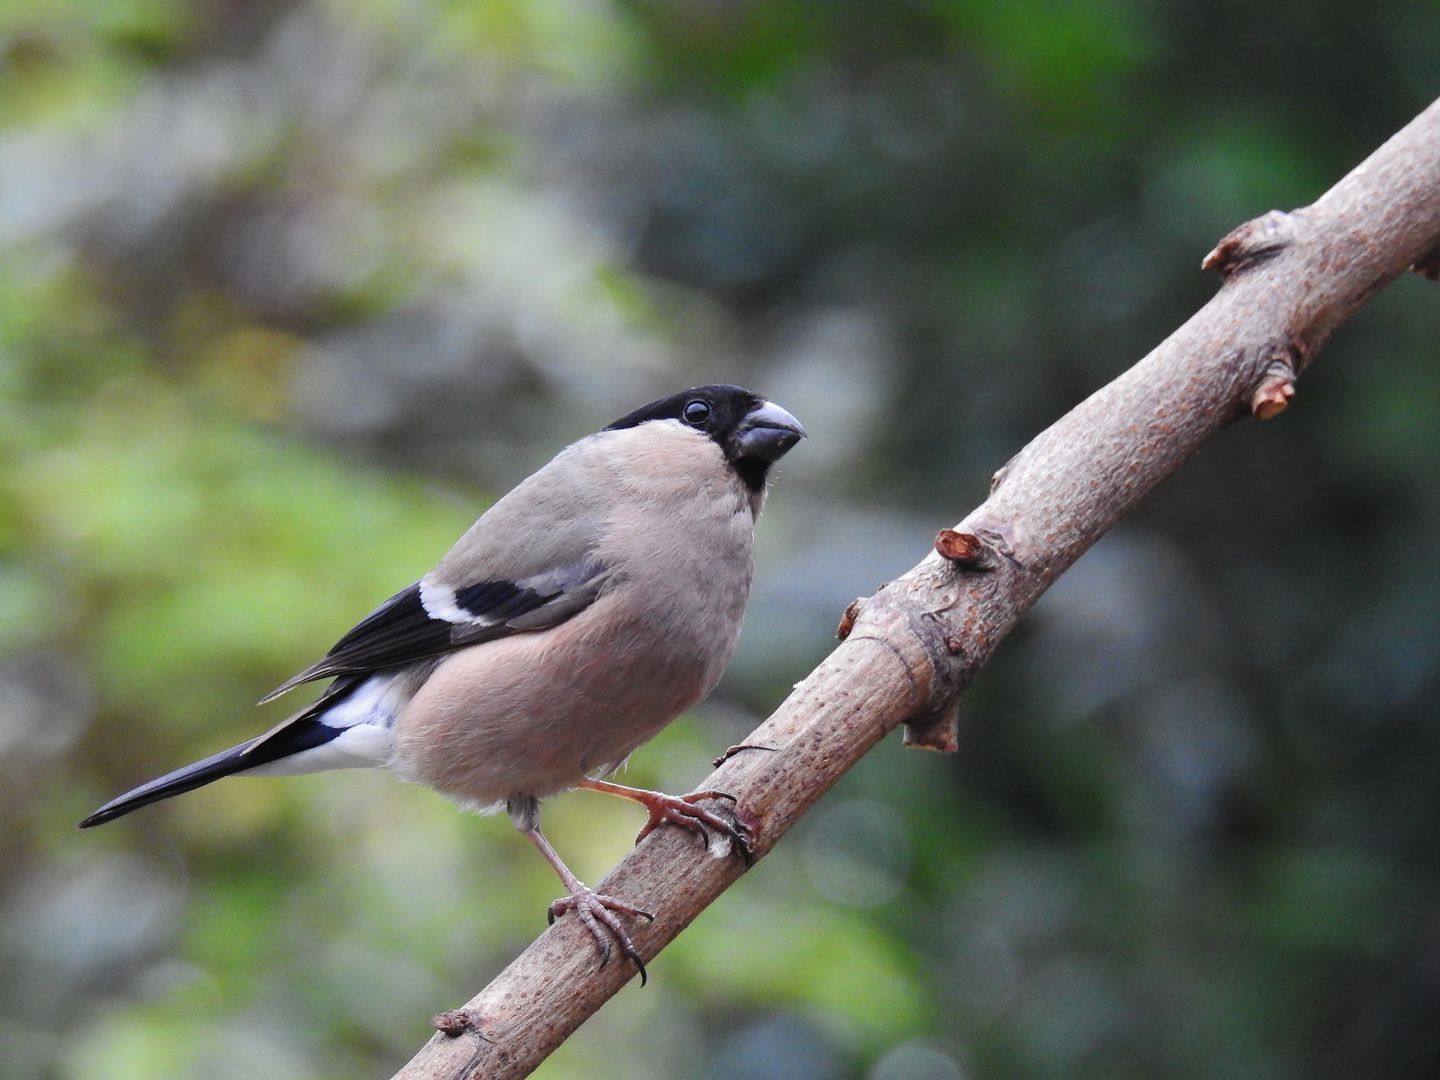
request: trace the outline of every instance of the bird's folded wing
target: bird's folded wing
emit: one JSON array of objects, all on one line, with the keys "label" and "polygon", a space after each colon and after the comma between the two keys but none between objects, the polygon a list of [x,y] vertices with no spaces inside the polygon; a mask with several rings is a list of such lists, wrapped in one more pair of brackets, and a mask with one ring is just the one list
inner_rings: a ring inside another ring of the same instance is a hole
[{"label": "bird's folded wing", "polygon": [[[361,674],[411,663],[512,634],[542,630],[562,623],[595,602],[608,576],[608,569],[595,553],[596,528],[587,522],[571,520],[510,558],[466,558],[463,569],[474,575],[466,579],[445,573],[452,561],[449,557],[431,574],[392,597],[353,628],[321,660],[285,682],[261,700],[261,705],[304,683],[345,674]],[[505,575],[506,563],[519,572]]]}]

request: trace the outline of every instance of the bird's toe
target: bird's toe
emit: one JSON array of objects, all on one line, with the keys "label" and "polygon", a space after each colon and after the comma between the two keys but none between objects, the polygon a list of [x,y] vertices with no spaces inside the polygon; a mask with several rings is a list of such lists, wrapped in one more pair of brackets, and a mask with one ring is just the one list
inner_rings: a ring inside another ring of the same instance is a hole
[{"label": "bird's toe", "polygon": [[558,899],[549,906],[548,915],[552,925],[556,918],[568,912],[574,912],[595,939],[601,954],[600,968],[607,966],[613,954],[612,942],[635,964],[644,986],[649,977],[644,962],[627,929],[618,917],[617,913],[654,921],[654,915],[636,906],[585,887],[579,892]]},{"label": "bird's toe", "polygon": [[646,802],[650,817],[635,839],[637,844],[662,823],[672,823],[698,832],[709,847],[711,839],[709,829],[728,839],[732,849],[739,852],[749,865],[753,863],[752,834],[747,825],[733,814],[723,816],[696,804],[707,799],[727,800],[733,805],[737,800],[730,793],[715,791],[702,791],[680,796],[658,794]]}]

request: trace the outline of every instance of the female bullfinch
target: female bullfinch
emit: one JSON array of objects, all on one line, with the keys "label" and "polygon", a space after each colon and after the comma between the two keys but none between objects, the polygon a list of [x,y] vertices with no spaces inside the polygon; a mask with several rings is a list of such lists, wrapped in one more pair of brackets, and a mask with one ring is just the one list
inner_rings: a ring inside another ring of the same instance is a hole
[{"label": "female bullfinch", "polygon": [[277,688],[264,702],[312,680],[333,679],[320,697],[269,732],[129,791],[80,822],[83,829],[230,775],[281,776],[352,767],[385,767],[401,780],[425,784],[467,809],[489,814],[504,808],[560,875],[570,894],[551,905],[550,916],[573,910],[596,937],[605,964],[611,955],[609,934],[645,976],[644,965],[617,913],[646,916],[639,909],[585,887],[561,861],[539,829],[539,799],[578,787],[619,795],[645,804],[650,816],[641,836],[665,821],[721,831],[746,853],[743,827],[695,804],[715,791],[681,797],[629,788],[604,781],[637,748],[712,690],[733,655],[753,575],[753,526],[764,501],[769,468],[806,435],[800,423],[784,409],[740,387],[708,384],[653,402],[568,447],[486,511],[431,572],[381,605],[339,640],[326,656]]}]

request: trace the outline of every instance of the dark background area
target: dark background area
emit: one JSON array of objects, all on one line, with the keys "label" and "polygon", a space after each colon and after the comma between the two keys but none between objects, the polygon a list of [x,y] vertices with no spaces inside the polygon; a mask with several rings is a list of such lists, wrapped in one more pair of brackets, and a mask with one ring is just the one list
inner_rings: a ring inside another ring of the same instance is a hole
[{"label": "dark background area", "polygon": [[[703,381],[751,384],[800,416],[813,437],[785,461],[759,532],[760,572],[739,656],[717,695],[634,756],[627,782],[686,789],[826,652],[844,605],[919,561],[934,534],[983,499],[990,475],[1028,439],[1179,326],[1218,286],[1197,264],[1220,236],[1253,215],[1307,204],[1440,93],[1440,7],[1432,1],[931,0],[906,3],[550,0],[302,2],[55,0],[0,12],[0,1078],[288,1078],[389,1076],[428,1035],[427,1017],[470,996],[538,931],[557,882],[506,822],[463,817],[436,796],[369,773],[226,782],[82,835],[73,824],[114,793],[263,730],[287,709],[249,705],[433,563],[480,509],[565,444],[651,398]],[[541,1077],[934,1080],[1021,1078],[1416,1078],[1440,1075],[1440,364],[1440,293],[1414,276],[1384,292],[1325,348],[1283,416],[1224,432],[1064,577],[1010,638],[963,703],[962,752],[948,759],[881,745],[764,861],[541,1069]],[[577,792],[547,805],[547,832],[583,879],[599,879],[641,824],[632,809]]]}]

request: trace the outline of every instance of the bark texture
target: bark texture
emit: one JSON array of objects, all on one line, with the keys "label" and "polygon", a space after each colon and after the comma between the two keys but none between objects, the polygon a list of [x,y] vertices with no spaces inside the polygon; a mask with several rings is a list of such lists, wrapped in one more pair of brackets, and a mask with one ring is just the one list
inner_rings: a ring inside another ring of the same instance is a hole
[{"label": "bark texture", "polygon": [[[1150,354],[1038,436],[996,474],[989,498],[954,528],[937,536],[936,551],[873,597],[853,604],[841,623],[842,643],[748,739],[746,745],[718,766],[702,787],[733,793],[760,858],[870,748],[903,723],[909,744],[953,750],[957,700],[1015,622],[1070,565],[1222,427],[1248,413],[1267,419],[1286,408],[1297,376],[1343,320],[1408,268],[1433,277],[1440,266],[1440,105],[1436,102],[1312,205],[1287,214],[1274,211],[1231,232],[1203,262],[1226,277],[1219,294]],[[436,1018],[438,1033],[399,1074],[403,1080],[524,1077],[636,973],[628,963],[598,969],[591,935],[573,920],[562,918],[462,1009]],[[741,859],[705,852],[689,832],[662,828],[639,844],[598,887],[657,915],[633,928],[641,955],[652,958],[744,871]]]}]

